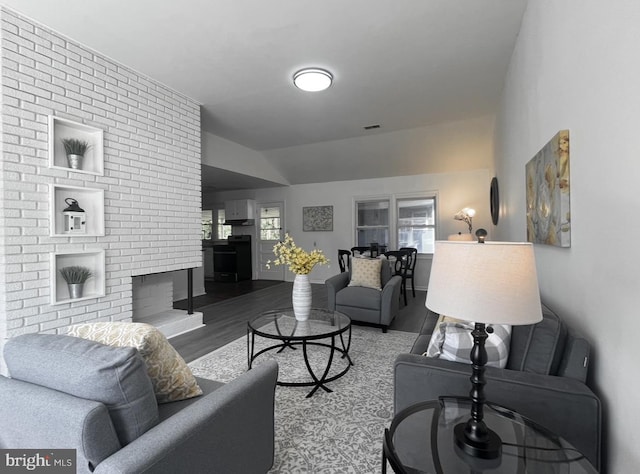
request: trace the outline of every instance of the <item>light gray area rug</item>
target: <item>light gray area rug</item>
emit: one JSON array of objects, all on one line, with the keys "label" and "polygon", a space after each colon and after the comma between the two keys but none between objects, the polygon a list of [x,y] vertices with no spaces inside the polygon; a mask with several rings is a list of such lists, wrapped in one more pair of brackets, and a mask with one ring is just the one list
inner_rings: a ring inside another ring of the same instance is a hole
[{"label": "light gray area rug", "polygon": [[[327,384],[334,392],[328,393],[319,388],[311,398],[305,398],[311,387],[277,387],[275,409],[275,461],[271,473],[340,473],[367,474],[381,471],[382,441],[384,429],[390,425],[393,413],[393,362],[399,353],[408,352],[418,334],[396,331],[382,333],[380,329],[354,326],[349,354],[354,364],[344,376]],[[189,364],[195,376],[228,382],[247,370],[247,339],[243,337]],[[288,348],[278,355],[275,350],[262,354],[253,364],[273,357],[279,362],[279,381],[292,381],[311,380],[302,357],[302,347],[294,351]],[[310,354],[311,365],[317,369],[325,367],[329,349],[315,348]],[[335,357],[332,366],[331,375],[343,370],[347,363],[346,359]],[[275,341],[256,338],[256,349],[272,345]]]}]

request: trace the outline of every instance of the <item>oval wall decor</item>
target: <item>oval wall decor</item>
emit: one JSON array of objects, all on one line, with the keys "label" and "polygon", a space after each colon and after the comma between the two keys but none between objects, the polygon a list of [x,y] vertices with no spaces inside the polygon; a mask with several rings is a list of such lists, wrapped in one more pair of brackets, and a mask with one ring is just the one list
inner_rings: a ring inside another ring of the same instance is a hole
[{"label": "oval wall decor", "polygon": [[494,225],[498,225],[499,213],[499,195],[498,182],[497,177],[493,177],[491,181],[490,190],[490,209],[492,221]]}]

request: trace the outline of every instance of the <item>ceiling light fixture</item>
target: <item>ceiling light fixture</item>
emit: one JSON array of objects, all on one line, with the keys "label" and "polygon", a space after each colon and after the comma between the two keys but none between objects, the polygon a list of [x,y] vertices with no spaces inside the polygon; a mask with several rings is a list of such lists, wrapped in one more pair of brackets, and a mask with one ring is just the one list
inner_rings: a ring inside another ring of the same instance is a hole
[{"label": "ceiling light fixture", "polygon": [[304,91],[315,92],[327,89],[332,83],[333,77],[331,73],[325,70],[317,68],[306,68],[301,70],[300,70],[293,75],[293,81],[295,86]]}]

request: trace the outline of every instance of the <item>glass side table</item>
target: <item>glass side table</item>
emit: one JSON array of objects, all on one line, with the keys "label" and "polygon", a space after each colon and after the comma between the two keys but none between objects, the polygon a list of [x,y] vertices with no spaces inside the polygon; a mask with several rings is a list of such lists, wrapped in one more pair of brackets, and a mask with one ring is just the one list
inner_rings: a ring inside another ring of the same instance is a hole
[{"label": "glass side table", "polygon": [[462,452],[454,443],[454,427],[459,423],[465,423],[470,417],[471,400],[467,398],[441,397],[437,400],[419,403],[403,410],[395,416],[389,429],[385,430],[383,445],[383,465],[382,472],[386,474],[387,460],[396,473],[491,473],[598,474],[586,458],[565,440],[516,412],[495,404],[484,403],[484,423],[499,435],[503,443],[501,456],[495,460],[484,460],[472,457]]},{"label": "glass side table", "polygon": [[[248,321],[247,332],[247,346],[248,366],[250,370],[254,360],[263,353],[273,350],[280,352],[288,349],[295,350],[297,346],[302,346],[303,359],[312,381],[298,382],[276,382],[282,386],[309,386],[313,387],[306,398],[311,397],[320,387],[327,392],[333,392],[326,384],[343,376],[353,364],[348,353],[351,342],[351,321],[349,317],[340,312],[317,308],[313,308],[307,321],[296,321],[292,307],[278,310],[266,311]],[[309,346],[321,346],[329,349],[326,366],[320,375],[315,373],[309,361]],[[347,359],[348,363],[344,369],[335,375],[329,375],[336,353]],[[279,342],[255,352],[255,336],[271,339]]]}]

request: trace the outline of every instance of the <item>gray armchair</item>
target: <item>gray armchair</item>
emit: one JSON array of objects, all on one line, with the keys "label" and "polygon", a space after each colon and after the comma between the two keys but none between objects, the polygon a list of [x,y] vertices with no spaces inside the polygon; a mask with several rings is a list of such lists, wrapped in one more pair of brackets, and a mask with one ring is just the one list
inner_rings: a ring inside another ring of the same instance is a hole
[{"label": "gray armchair", "polygon": [[[485,395],[487,400],[512,409],[561,436],[575,446],[599,470],[601,463],[601,443],[602,417],[600,400],[586,384],[590,355],[590,345],[586,340],[570,332],[555,313],[543,306],[543,320],[535,325],[513,326],[509,356],[506,368],[485,367]],[[396,413],[418,402],[435,399],[443,395],[460,396],[469,396],[471,365],[423,356],[429,343],[438,315],[428,311],[428,315],[410,353],[398,355],[394,368],[394,407]]]},{"label": "gray armchair", "polygon": [[396,275],[392,275],[392,271],[387,260],[383,259],[380,274],[382,290],[358,286],[348,286],[351,278],[351,272],[344,272],[327,279],[325,283],[328,299],[328,309],[341,312],[349,316],[352,321],[364,323],[381,327],[384,333],[398,313],[402,282],[402,278]]},{"label": "gray armchair", "polygon": [[12,378],[0,377],[0,449],[77,449],[77,473],[202,473],[265,473],[272,467],[274,454],[274,396],[278,367],[272,360],[264,363],[226,384],[206,379],[197,379],[204,395],[190,399],[157,405],[154,393],[142,359],[136,349],[129,347],[113,347],[71,336],[40,334],[29,334],[11,339],[6,344],[4,353]]}]

